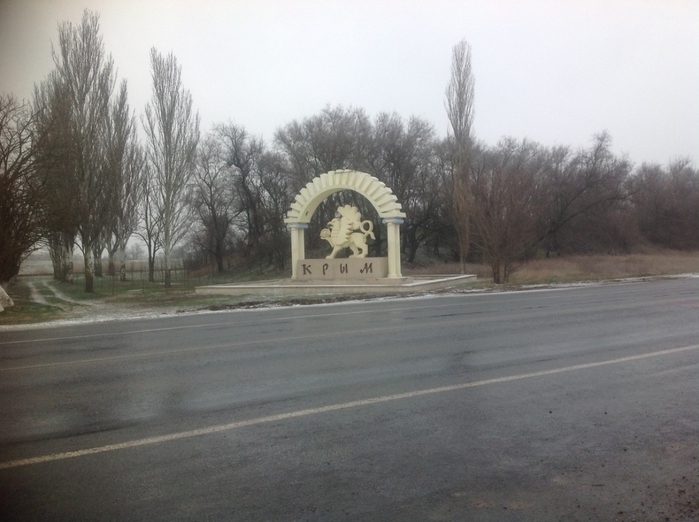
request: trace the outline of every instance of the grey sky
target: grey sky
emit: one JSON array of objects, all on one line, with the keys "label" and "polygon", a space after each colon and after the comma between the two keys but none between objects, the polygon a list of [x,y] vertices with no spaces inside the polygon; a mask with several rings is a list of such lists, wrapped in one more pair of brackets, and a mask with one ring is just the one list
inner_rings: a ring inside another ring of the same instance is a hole
[{"label": "grey sky", "polygon": [[33,86],[52,69],[51,43],[57,44],[57,23],[66,19],[78,24],[84,7],[99,11],[106,50],[113,55],[120,77],[128,79],[131,105],[140,115],[150,95],[149,49],[154,46],[163,53],[173,51],[183,68],[183,83],[192,93],[205,132],[212,123],[232,120],[271,142],[275,130],[286,123],[318,113],[326,104],[361,107],[372,117],[383,111],[423,117],[432,123],[439,135],[445,136],[448,126],[443,103],[452,46],[464,37],[472,46],[476,91],[474,130],[478,138],[492,145],[502,136],[524,137],[549,145],[588,146],[592,135],[605,129],[613,136],[615,153],[627,153],[636,164],[646,161],[664,164],[682,155],[699,162],[699,2],[695,0],[430,0],[349,0],[345,1],[279,0],[0,0],[0,92],[12,92],[20,98],[30,98]]}]

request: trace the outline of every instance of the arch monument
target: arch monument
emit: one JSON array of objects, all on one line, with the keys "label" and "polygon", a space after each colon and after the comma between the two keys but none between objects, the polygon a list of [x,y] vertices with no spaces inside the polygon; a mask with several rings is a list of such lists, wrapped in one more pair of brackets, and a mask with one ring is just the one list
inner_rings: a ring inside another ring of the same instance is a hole
[{"label": "arch monument", "polygon": [[[233,283],[196,287],[196,294],[211,294],[278,296],[369,294],[403,294],[449,288],[476,279],[473,275],[448,275],[403,277],[401,269],[400,248],[400,227],[406,216],[391,189],[370,174],[353,170],[336,170],[319,175],[301,189],[288,211],[284,221],[291,234],[292,278],[246,283]],[[323,259],[305,259],[305,233],[316,209],[329,196],[342,190],[351,190],[365,197],[377,211],[381,224],[362,219],[359,210],[351,205],[345,205],[338,208],[334,218],[320,234],[320,238],[329,242],[334,250]],[[388,257],[368,258],[367,236],[373,237],[374,226],[386,226]],[[347,247],[353,252],[348,258],[335,259]]]},{"label": "arch monument", "polygon": [[[387,262],[387,278],[394,279],[402,277],[400,258],[400,227],[406,216],[392,191],[385,184],[369,174],[354,170],[335,170],[317,176],[298,193],[284,221],[291,233],[292,279],[297,279],[301,276],[299,266],[306,266],[298,261],[305,261],[305,232],[316,209],[330,195],[343,190],[351,190],[364,196],[375,208],[381,221],[386,227],[388,257]],[[371,233],[371,229],[364,222],[357,221],[357,229],[362,231],[349,234],[352,230],[351,226],[345,236]],[[360,245],[353,245],[348,239],[347,244],[355,254],[351,257],[366,257],[366,250],[362,251]],[[356,208],[346,206],[338,209],[337,221],[344,219],[347,213],[356,212]],[[325,229],[325,236],[320,236],[332,243],[330,236],[331,232]],[[329,258],[334,256],[340,245],[333,252]],[[337,235],[336,230],[332,234]]]}]

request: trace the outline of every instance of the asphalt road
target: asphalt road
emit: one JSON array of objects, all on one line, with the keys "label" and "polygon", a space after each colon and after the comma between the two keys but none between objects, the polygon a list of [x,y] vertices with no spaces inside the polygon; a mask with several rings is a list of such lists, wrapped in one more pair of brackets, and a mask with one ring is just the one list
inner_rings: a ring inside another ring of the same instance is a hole
[{"label": "asphalt road", "polygon": [[511,293],[459,295],[212,314],[0,333],[0,520],[469,520],[699,520],[699,277],[639,283]]}]

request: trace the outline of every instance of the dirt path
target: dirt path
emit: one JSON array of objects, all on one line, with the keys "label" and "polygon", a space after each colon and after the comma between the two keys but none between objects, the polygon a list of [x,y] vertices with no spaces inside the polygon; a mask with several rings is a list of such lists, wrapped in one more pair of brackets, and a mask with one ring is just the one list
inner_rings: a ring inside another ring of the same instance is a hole
[{"label": "dirt path", "polygon": [[34,283],[32,282],[27,282],[27,286],[29,287],[30,291],[30,298],[33,302],[44,305],[50,305],[42,293],[38,291]]},{"label": "dirt path", "polygon": [[79,301],[71,298],[59,290],[54,286],[52,281],[42,281],[43,285],[47,288],[60,300],[73,305],[86,306],[98,306],[102,304],[88,301]]},{"label": "dirt path", "polygon": [[[43,305],[51,306],[55,306],[65,311],[70,309],[75,306],[94,307],[102,307],[107,306],[102,303],[98,303],[87,301],[79,301],[71,298],[56,288],[51,281],[45,280],[33,282],[29,281],[26,283],[30,290],[30,297],[33,302]],[[45,294],[41,291],[42,287],[49,290],[53,296],[61,302],[57,303],[48,301]]]}]

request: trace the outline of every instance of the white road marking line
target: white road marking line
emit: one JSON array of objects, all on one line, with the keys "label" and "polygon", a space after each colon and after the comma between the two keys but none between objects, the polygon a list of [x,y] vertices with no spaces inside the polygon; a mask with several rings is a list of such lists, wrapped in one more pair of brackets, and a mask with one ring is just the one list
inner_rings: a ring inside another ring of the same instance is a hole
[{"label": "white road marking line", "polygon": [[243,427],[274,422],[380,403],[402,400],[422,396],[442,393],[493,384],[508,382],[569,372],[680,353],[699,349],[699,344],[624,357],[615,359],[582,364],[534,372],[501,377],[403,393],[389,395],[285,413],[181,432],[129,441],[79,450],[5,462],[0,463],[0,470],[72,458],[166,442],[238,429]]}]

